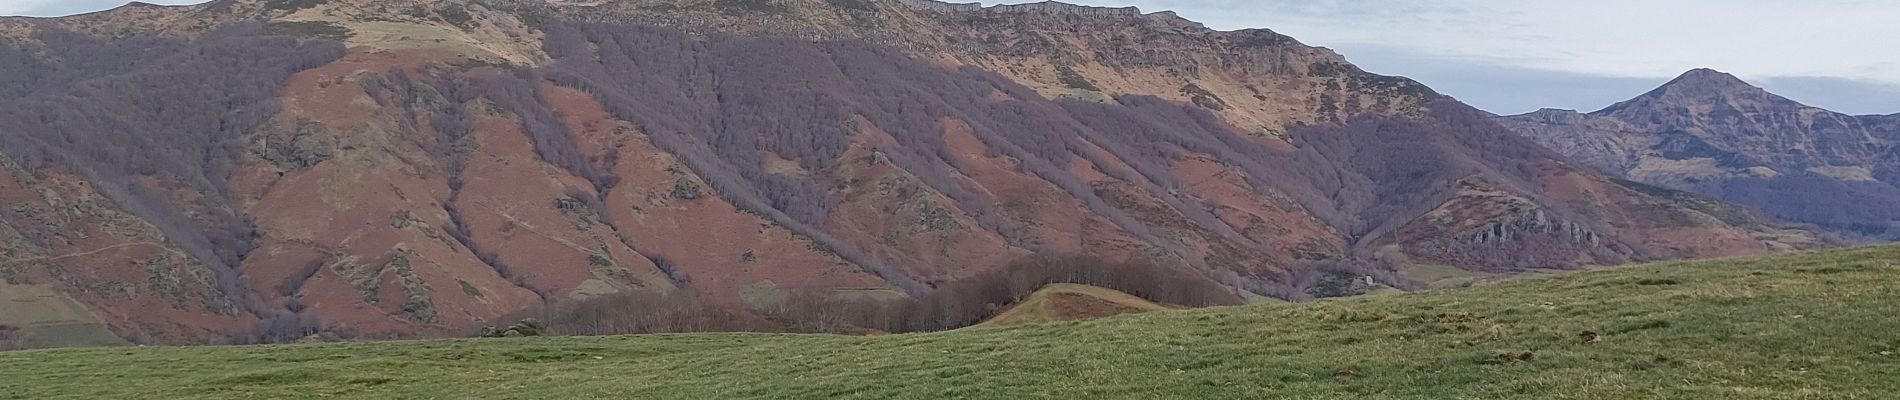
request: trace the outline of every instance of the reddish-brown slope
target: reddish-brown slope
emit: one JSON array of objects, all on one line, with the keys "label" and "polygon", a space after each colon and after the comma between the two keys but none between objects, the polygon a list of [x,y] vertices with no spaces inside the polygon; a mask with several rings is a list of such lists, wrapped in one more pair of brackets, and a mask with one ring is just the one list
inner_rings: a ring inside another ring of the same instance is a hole
[{"label": "reddish-brown slope", "polygon": [[[896,139],[860,119],[857,133],[850,141],[849,148],[830,169],[821,172],[842,181],[840,205],[829,220],[827,230],[840,233],[844,240],[876,257],[907,267],[912,274],[936,280],[947,280],[979,273],[1029,253],[1026,249],[1015,246],[958,207],[954,201],[937,192],[908,172],[897,167],[878,149],[896,145]],[[803,171],[788,171],[785,173],[810,173]]]},{"label": "reddish-brown slope", "polygon": [[[0,242],[0,279],[12,284],[52,285],[88,307],[120,335],[141,342],[198,342],[241,332],[250,325],[251,316],[216,281],[215,273],[169,243],[153,226],[120,210],[82,178],[56,170],[25,171],[4,157],[0,157]],[[15,310],[30,314],[36,310]]]},{"label": "reddish-brown slope", "polygon": [[1263,194],[1246,180],[1245,173],[1206,156],[1199,156],[1183,160],[1177,165],[1174,172],[1185,183],[1185,189],[1206,205],[1221,222],[1249,241],[1247,245],[1266,249],[1266,256],[1282,265],[1298,259],[1314,260],[1335,258],[1345,255],[1348,244],[1337,232],[1316,219],[1299,205],[1275,193],[1270,192]]},{"label": "reddish-brown slope", "polygon": [[238,180],[240,193],[257,193],[245,209],[258,225],[262,243],[242,268],[261,297],[281,305],[294,299],[324,323],[342,331],[369,336],[402,336],[435,331],[459,332],[485,321],[531,309],[541,303],[534,293],[510,283],[446,231],[454,225],[445,207],[452,194],[442,169],[421,150],[425,138],[403,137],[398,126],[399,110],[384,109],[364,91],[359,79],[389,69],[415,69],[442,55],[424,52],[405,54],[355,52],[341,61],[296,75],[286,87],[281,130],[314,123],[323,127],[298,142],[304,153],[327,154],[327,158],[311,166],[290,168],[253,156]]},{"label": "reddish-brown slope", "polygon": [[621,180],[603,200],[608,217],[621,229],[618,234],[646,256],[666,260],[675,280],[720,299],[735,300],[747,285],[800,289],[845,288],[882,288],[884,283],[812,242],[764,218],[740,210],[713,192],[705,182],[667,153],[655,147],[631,125],[610,117],[592,97],[571,89],[549,86],[547,91],[550,103],[558,106],[584,152],[597,157],[616,157],[613,172]]},{"label": "reddish-brown slope", "polygon": [[1551,164],[1540,170],[1548,194],[1555,203],[1569,205],[1612,227],[1612,234],[1640,249],[1642,257],[1660,259],[1721,257],[1758,254],[1768,251],[1768,247],[1744,229],[1753,221],[1725,221],[1720,217],[1658,197],[1646,196],[1628,187],[1612,182],[1603,176],[1591,174],[1575,168]]},{"label": "reddish-brown slope", "polygon": [[667,278],[649,259],[625,245],[604,218],[590,182],[540,160],[515,119],[480,118],[475,131],[477,148],[469,157],[457,203],[462,219],[480,249],[492,252],[531,288],[561,297],[573,297],[583,287],[595,295],[641,288],[671,288]]},{"label": "reddish-brown slope", "polygon": [[993,204],[1006,220],[1020,221],[1023,247],[1039,250],[1072,253],[1083,252],[1109,258],[1124,258],[1141,254],[1147,245],[1106,218],[1091,212],[1089,208],[1061,189],[1040,178],[1023,171],[1018,161],[995,153],[962,122],[952,120],[942,122],[942,135],[948,149],[956,155],[955,166],[962,175],[964,188],[980,195],[986,203]]}]

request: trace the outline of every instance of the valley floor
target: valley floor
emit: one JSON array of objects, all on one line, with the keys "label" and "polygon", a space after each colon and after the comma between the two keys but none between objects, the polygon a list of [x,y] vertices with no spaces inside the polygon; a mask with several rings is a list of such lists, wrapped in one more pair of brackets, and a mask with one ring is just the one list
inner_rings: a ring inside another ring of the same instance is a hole
[{"label": "valley floor", "polygon": [[1155,312],[1090,321],[875,337],[812,335],[699,334],[588,338],[533,338],[234,347],[117,348],[0,353],[0,398],[676,398],[1208,398],[1425,399],[1471,398],[1876,399],[1900,394],[1900,390],[1900,247],[1877,247],[1743,259],[1658,264],[1484,284],[1469,288],[1323,302]]}]

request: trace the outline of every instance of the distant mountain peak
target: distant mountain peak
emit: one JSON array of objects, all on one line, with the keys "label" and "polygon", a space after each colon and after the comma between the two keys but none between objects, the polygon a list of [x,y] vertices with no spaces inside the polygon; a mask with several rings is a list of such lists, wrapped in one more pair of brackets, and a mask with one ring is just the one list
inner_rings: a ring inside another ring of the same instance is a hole
[{"label": "distant mountain peak", "polygon": [[1732,75],[1712,68],[1696,68],[1685,72],[1678,78],[1722,78],[1740,80]]},{"label": "distant mountain peak", "polygon": [[1665,84],[1641,96],[1609,107],[1590,114],[1603,115],[1620,112],[1635,107],[1641,108],[1658,107],[1679,107],[1702,104],[1754,104],[1758,107],[1805,107],[1799,103],[1771,93],[1764,89],[1749,83],[1731,74],[1708,68],[1698,68],[1686,72]]},{"label": "distant mountain peak", "polygon": [[1797,222],[1808,223],[1854,236],[1900,240],[1900,230],[1890,221],[1900,221],[1900,117],[1853,116],[1808,106],[1752,85],[1732,75],[1711,69],[1694,69],[1645,94],[1580,117],[1547,110],[1497,119],[1520,133],[1576,161],[1637,182],[1705,194]]},{"label": "distant mountain peak", "polygon": [[1698,68],[1686,72],[1670,82],[1662,86],[1663,90],[1679,89],[1695,90],[1732,91],[1741,90],[1760,91],[1761,89],[1731,74],[1708,68]]}]

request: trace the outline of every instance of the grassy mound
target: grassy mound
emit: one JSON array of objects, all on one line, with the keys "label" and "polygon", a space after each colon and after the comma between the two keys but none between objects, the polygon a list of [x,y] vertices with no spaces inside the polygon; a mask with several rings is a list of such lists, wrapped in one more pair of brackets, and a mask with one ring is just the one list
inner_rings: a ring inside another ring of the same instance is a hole
[{"label": "grassy mound", "polygon": [[704,334],[590,338],[534,338],[203,348],[132,348],[35,351],[0,354],[0,398],[665,398],[1308,398],[1381,399],[1510,398],[1620,399],[1637,398],[1718,399],[1887,398],[1900,388],[1900,246],[1745,259],[1663,264],[1480,284],[1471,288],[1312,303],[1151,312],[1096,320],[878,337],[811,335]]},{"label": "grassy mound", "polygon": [[1008,326],[1094,319],[1119,315],[1164,310],[1169,308],[1144,299],[1115,290],[1093,286],[1074,284],[1054,284],[1043,288],[978,326]]}]

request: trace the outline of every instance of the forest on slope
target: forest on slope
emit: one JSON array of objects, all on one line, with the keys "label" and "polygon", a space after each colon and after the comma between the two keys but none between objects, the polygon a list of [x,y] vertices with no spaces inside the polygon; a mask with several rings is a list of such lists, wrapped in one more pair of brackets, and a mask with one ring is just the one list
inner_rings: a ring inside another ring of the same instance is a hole
[{"label": "forest on slope", "polygon": [[1078,254],[1155,265],[1186,281],[1213,282],[1210,297],[1268,296],[1293,300],[1343,295],[1337,282],[1370,279],[1383,286],[1417,287],[1397,272],[1402,263],[1444,264],[1496,272],[1757,253],[1819,244],[1812,235],[1718,202],[1634,185],[1586,170],[1414,81],[1365,73],[1331,52],[1264,30],[1217,32],[1168,14],[1065,5],[971,8],[920,2],[626,0],[587,5],[492,1],[224,0],[193,7],[138,6],[64,19],[0,19],[0,61],[13,107],[0,114],[5,162],[0,218],[0,270],[10,283],[52,287],[84,304],[116,333],[140,343],[285,341],[315,334],[376,338],[462,335],[551,307],[604,298],[684,293],[751,314],[782,308],[796,293],[861,294],[910,302],[1034,255]]}]

